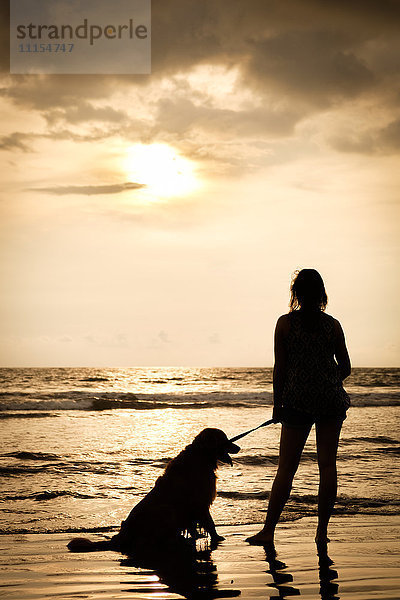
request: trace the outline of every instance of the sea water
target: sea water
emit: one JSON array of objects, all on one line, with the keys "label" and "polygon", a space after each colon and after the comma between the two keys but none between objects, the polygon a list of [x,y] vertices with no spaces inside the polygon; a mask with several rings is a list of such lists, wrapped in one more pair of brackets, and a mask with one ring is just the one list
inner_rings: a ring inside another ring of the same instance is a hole
[{"label": "sea water", "polygon": [[[28,369],[0,369],[1,392],[0,397],[0,531],[4,533],[79,532],[114,532],[133,506],[149,491],[167,463],[205,427],[218,427],[232,437],[270,418],[272,407],[272,370],[268,368],[101,368],[34,368]],[[338,457],[339,486],[336,514],[347,515],[358,513],[377,515],[398,514],[400,507],[398,456],[400,447],[398,409],[400,402],[400,369],[384,368],[355,368],[345,386],[353,402],[343,427]],[[241,452],[233,458],[234,466],[222,465],[218,471],[218,495],[211,511],[218,525],[259,523],[263,521],[278,458],[280,425],[275,424],[259,430],[240,440]],[[310,434],[282,521],[315,515],[318,483],[314,427]]]}]

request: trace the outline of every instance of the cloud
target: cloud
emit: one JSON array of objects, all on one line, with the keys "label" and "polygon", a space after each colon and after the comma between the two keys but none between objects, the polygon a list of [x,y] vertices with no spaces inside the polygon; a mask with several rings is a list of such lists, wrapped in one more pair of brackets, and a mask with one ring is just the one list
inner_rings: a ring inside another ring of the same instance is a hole
[{"label": "cloud", "polygon": [[[325,0],[287,0],[281,3],[274,0],[248,0],[244,5],[243,0],[178,0],[152,0],[152,51],[153,73],[152,77],[187,69],[201,62],[223,62],[244,60],[246,44],[249,40],[258,40],[292,30],[303,32],[312,31],[317,24],[327,31],[345,31],[355,42],[367,36],[371,38],[398,32],[400,6],[397,0]],[[84,90],[92,86],[95,95],[108,95],[109,87],[118,79],[132,85],[145,85],[150,78],[141,76],[122,77],[118,78],[95,76],[60,76],[54,85],[64,91],[58,103],[80,88],[83,93],[82,97],[87,97]],[[1,63],[5,73],[9,68],[9,22],[8,3],[1,3],[2,43]],[[103,86],[96,86],[96,81],[101,82]],[[39,98],[31,97],[34,102]]]},{"label": "cloud", "polygon": [[126,182],[128,183],[105,185],[72,186],[57,186],[45,188],[31,188],[30,191],[43,192],[56,195],[94,195],[115,194],[131,190],[140,189],[146,186],[143,184],[130,182]]},{"label": "cloud", "polygon": [[251,137],[269,134],[273,136],[289,135],[293,133],[294,127],[300,115],[293,109],[284,105],[273,108],[266,107],[258,107],[240,110],[224,109],[207,106],[197,106],[191,100],[182,98],[177,100],[165,99],[160,100],[158,104],[158,113],[157,117],[158,125],[161,129],[179,135],[195,129],[216,134],[220,137],[229,137],[233,135],[237,137]]},{"label": "cloud", "polygon": [[71,343],[73,340],[74,339],[70,336],[65,334],[59,337],[58,337],[57,341],[64,343]]},{"label": "cloud", "polygon": [[44,112],[53,109],[68,107],[75,107],[82,103],[82,97],[86,101],[95,100],[97,101],[111,97],[116,88],[116,80],[111,76],[106,77],[102,76],[90,75],[84,77],[60,75],[28,75],[14,76],[6,75],[0,88],[0,96],[12,99],[16,105],[25,107]]},{"label": "cloud", "polygon": [[0,138],[0,150],[9,151],[35,152],[34,141],[41,139],[48,139],[52,141],[67,140],[71,140],[75,142],[94,142],[118,135],[119,129],[115,128],[109,129],[103,127],[101,128],[93,128],[87,133],[79,133],[63,128],[52,129],[46,133],[22,132],[17,131]]},{"label": "cloud", "polygon": [[391,122],[378,133],[378,138],[380,141],[386,148],[390,148],[394,150],[400,150],[400,118]]},{"label": "cloud", "polygon": [[220,344],[221,342],[220,336],[219,334],[215,332],[216,333],[211,334],[208,338],[209,343],[214,345],[216,344]]},{"label": "cloud", "polygon": [[166,344],[170,344],[171,342],[171,341],[168,334],[164,330],[160,330],[162,331],[159,331],[157,338]]},{"label": "cloud", "polygon": [[26,140],[32,139],[35,136],[19,132],[15,132],[11,134],[0,138],[0,150],[19,150],[25,152],[32,152],[32,147],[26,143]]},{"label": "cloud", "polygon": [[337,151],[342,152],[368,154],[395,154],[400,152],[400,118],[388,122],[388,124],[382,127],[375,127],[362,130],[354,130],[332,136],[328,140],[331,146]]},{"label": "cloud", "polygon": [[122,333],[119,333],[114,335],[108,336],[94,336],[90,334],[84,336],[84,340],[90,344],[95,346],[111,348],[125,348],[129,347],[129,341],[126,335]]},{"label": "cloud", "polygon": [[272,88],[284,95],[321,108],[331,105],[341,98],[352,98],[371,88],[377,81],[373,73],[353,51],[352,45],[343,34],[321,30],[310,32],[292,31],[252,43],[250,57],[243,75],[257,87]]},{"label": "cloud", "polygon": [[84,122],[96,121],[105,122],[115,122],[119,123],[129,118],[126,112],[120,110],[116,110],[110,106],[96,107],[88,102],[80,102],[72,106],[48,111],[45,115],[46,119],[50,124],[61,120],[65,120],[69,123],[74,124]]},{"label": "cloud", "polygon": [[[5,76],[0,87],[0,94],[18,107],[32,109],[43,117],[48,128],[43,135],[68,136],[77,142],[104,139],[117,135],[131,142],[149,143],[162,140],[184,147],[186,143],[192,153],[203,147],[206,136],[210,153],[215,140],[290,137],[302,121],[329,108],[339,111],[342,106],[368,98],[372,104],[391,113],[399,102],[392,90],[399,80],[397,32],[400,20],[400,4],[393,0],[324,0],[289,0],[281,3],[270,0],[208,0],[152,0],[152,74],[148,76],[89,75],[85,76]],[[221,66],[238,72],[237,92],[245,90],[254,95],[255,102],[245,101],[238,107],[231,107],[231,96],[218,87],[218,77],[213,81],[221,100],[217,107],[202,85],[182,83],[183,79],[201,65]],[[2,138],[6,147],[27,151],[30,147],[22,137]],[[394,130],[382,134],[388,146],[396,147]],[[66,125],[62,132],[50,131],[56,123]],[[181,76],[180,85],[173,79]]]},{"label": "cloud", "polygon": [[244,80],[260,87],[273,86],[277,89],[296,90],[313,103],[329,104],[337,94],[352,95],[376,82],[376,78],[361,56],[364,46],[372,40],[395,32],[394,22],[399,22],[400,8],[394,1],[386,0],[378,4],[370,0],[346,2],[342,1],[290,0],[284,3],[278,3],[267,0],[249,0],[244,8],[242,0],[221,0],[217,2],[205,1],[200,4],[194,0],[173,0],[167,3],[153,2],[153,61],[155,74],[189,70],[195,64],[217,64],[238,65],[242,69]]}]

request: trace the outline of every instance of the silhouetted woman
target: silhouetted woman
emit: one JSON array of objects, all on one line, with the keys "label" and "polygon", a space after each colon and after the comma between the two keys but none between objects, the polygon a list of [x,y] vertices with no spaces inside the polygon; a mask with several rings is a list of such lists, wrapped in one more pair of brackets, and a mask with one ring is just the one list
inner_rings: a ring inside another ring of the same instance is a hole
[{"label": "silhouetted woman", "polygon": [[273,418],[282,424],[278,470],[272,487],[265,524],[261,531],[246,540],[252,544],[264,545],[273,542],[275,528],[290,494],[293,478],[297,470],[303,449],[311,428],[315,422],[318,463],[320,477],[318,499],[318,524],[315,541],[320,545],[328,542],[327,529],[336,498],[337,486],[336,456],[341,427],[350,402],[341,382],[350,375],[351,367],[343,331],[339,322],[331,316],[324,313],[327,303],[327,297],[322,278],[315,269],[303,269],[295,276],[291,288],[290,312],[278,318],[275,333],[275,361],[273,378],[274,400]]}]

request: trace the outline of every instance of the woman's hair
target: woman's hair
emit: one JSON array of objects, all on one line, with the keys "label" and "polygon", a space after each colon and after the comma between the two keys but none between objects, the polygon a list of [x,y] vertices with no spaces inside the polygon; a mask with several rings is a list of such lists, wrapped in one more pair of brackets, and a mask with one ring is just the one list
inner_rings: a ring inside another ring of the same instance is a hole
[{"label": "woman's hair", "polygon": [[291,296],[289,306],[291,312],[301,308],[307,310],[319,310],[324,311],[326,307],[328,300],[323,281],[321,275],[314,269],[303,269],[294,273],[291,286]]}]

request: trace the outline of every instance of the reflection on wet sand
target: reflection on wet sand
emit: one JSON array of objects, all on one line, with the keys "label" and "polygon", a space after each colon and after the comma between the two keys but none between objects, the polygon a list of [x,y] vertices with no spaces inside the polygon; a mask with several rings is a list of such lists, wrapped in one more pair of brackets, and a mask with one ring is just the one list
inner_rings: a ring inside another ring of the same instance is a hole
[{"label": "reflection on wet sand", "polygon": [[[263,587],[269,598],[288,598],[301,595],[308,597],[312,589],[314,598],[317,593],[319,580],[319,595],[322,600],[340,600],[338,583],[333,580],[338,580],[338,573],[333,567],[333,560],[329,557],[327,544],[317,544],[315,556],[313,550],[301,559],[302,567],[298,574],[299,586],[293,585],[294,575],[288,571],[288,565],[277,557],[277,553],[274,544],[262,547],[266,556],[260,556],[254,565],[255,569],[249,569],[254,575],[249,579],[244,579],[241,586],[238,575],[246,562],[246,556],[241,553],[240,567],[238,571],[236,561],[230,563],[232,576],[226,568],[226,558],[223,562],[223,585],[219,580],[216,564],[220,562],[221,555],[228,557],[237,545],[224,544],[211,546],[208,537],[195,540],[183,537],[162,545],[145,545],[135,550],[135,554],[126,557],[120,561],[121,566],[128,567],[127,576],[129,587],[123,591],[155,599],[155,595],[166,598],[177,594],[183,598],[211,600],[218,598],[234,598],[242,593],[245,598],[253,596],[256,589],[262,594]],[[269,581],[261,581],[263,571],[269,575]],[[241,589],[230,587],[229,583],[233,584],[233,577]],[[310,564],[318,558],[318,570]],[[262,569],[265,560],[268,565],[267,569]],[[213,550],[217,550],[214,560],[212,555]],[[307,566],[303,565],[305,558]]]},{"label": "reflection on wet sand", "polygon": [[[213,562],[211,549],[206,547],[202,549],[196,550],[195,546],[186,540],[172,544],[166,547],[148,549],[144,552],[121,560],[121,565],[141,570],[131,572],[135,577],[135,587],[128,590],[134,594],[146,592],[150,597],[154,594],[160,595],[160,584],[166,592],[180,595],[186,598],[200,598],[204,599],[225,598],[232,598],[240,595],[240,590],[232,589],[219,589],[217,570]],[[142,586],[144,582],[136,577],[143,574],[143,579],[146,579],[145,591]],[[151,575],[155,576],[154,580],[148,580]]]},{"label": "reflection on wet sand", "polygon": [[285,598],[289,596],[300,595],[300,589],[286,585],[288,583],[293,581],[293,576],[287,572],[282,572],[288,567],[285,563],[277,559],[277,555],[275,547],[272,543],[264,547],[266,559],[269,565],[268,573],[272,575],[273,583],[268,584],[269,587],[277,588],[278,595],[271,595],[270,598]]},{"label": "reflection on wet sand", "polygon": [[317,549],[319,568],[320,590],[321,600],[340,600],[338,595],[339,587],[338,583],[333,583],[333,580],[338,578],[338,572],[330,567],[335,564],[328,554],[328,548],[327,544],[317,544]]},{"label": "reflection on wet sand", "polygon": [[[274,582],[267,585],[274,588],[278,591],[278,595],[269,596],[271,598],[285,598],[301,594],[300,590],[296,587],[285,585],[293,580],[293,575],[286,571],[287,565],[283,562],[277,559],[277,553],[274,545],[272,544],[264,547],[266,561],[268,562],[269,566],[267,573],[271,574]],[[341,600],[338,595],[339,587],[338,583],[333,583],[333,580],[338,578],[338,572],[330,567],[334,564],[333,560],[329,557],[327,544],[318,544],[317,549],[319,572],[320,587],[319,592],[322,600]]]}]

